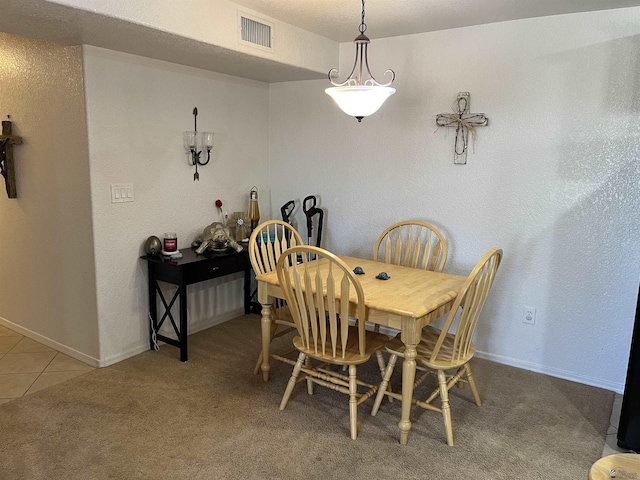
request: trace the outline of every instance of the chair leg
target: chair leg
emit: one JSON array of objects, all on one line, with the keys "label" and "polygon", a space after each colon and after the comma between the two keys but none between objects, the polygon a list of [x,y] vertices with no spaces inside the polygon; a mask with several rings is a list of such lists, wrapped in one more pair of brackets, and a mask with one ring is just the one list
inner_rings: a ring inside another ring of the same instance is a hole
[{"label": "chair leg", "polygon": [[[309,378],[307,381],[307,390],[309,395],[313,395],[314,391],[314,384]],[[305,363],[305,367],[309,369],[311,369],[312,368],[311,359],[310,357],[307,357]]]},{"label": "chair leg", "polygon": [[289,380],[282,399],[279,409],[283,410],[286,406],[296,383],[297,377],[299,376],[302,366],[305,361],[306,355],[301,352],[298,357],[298,359],[294,368],[291,376]]},{"label": "chair leg", "polygon": [[447,443],[449,446],[453,446],[453,437],[451,419],[450,404],[449,406],[448,392],[446,375],[444,370],[438,370],[438,375],[440,395],[442,404],[442,411],[445,427],[447,439]]},{"label": "chair leg", "polygon": [[356,375],[357,367],[354,365],[349,365],[349,400],[350,422],[350,427],[351,439],[356,440],[357,436],[357,386]]},{"label": "chair leg", "polygon": [[[381,378],[384,378],[384,375],[386,368],[384,357],[381,350],[379,350],[375,352],[377,360],[381,374]],[[392,390],[390,384],[387,384],[387,386],[386,391],[387,391],[391,392]],[[389,397],[389,403],[393,402],[393,397]]]},{"label": "chair leg", "polygon": [[470,366],[468,362],[464,367],[465,369],[466,375],[469,385],[474,397],[477,406],[482,406],[482,402],[477,389],[474,378],[473,378]]},{"label": "chair leg", "polygon": [[384,373],[383,375],[383,379],[379,387],[371,414],[372,416],[376,415],[386,391],[397,360],[397,356],[393,354],[390,357]]}]

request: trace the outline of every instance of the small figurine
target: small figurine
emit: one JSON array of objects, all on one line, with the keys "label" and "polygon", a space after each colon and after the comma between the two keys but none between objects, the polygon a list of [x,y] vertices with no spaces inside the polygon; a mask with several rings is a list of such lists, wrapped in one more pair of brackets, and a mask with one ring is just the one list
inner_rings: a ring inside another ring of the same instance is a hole
[{"label": "small figurine", "polygon": [[382,280],[386,280],[390,279],[390,276],[385,272],[381,272],[375,277],[378,279]]},{"label": "small figurine", "polygon": [[196,250],[196,254],[202,254],[209,248],[216,250],[222,250],[226,248],[232,248],[238,252],[242,251],[242,246],[240,245],[231,237],[229,227],[226,226],[219,222],[214,222],[205,228],[202,235],[202,242]]},{"label": "small figurine", "polygon": [[353,271],[355,275],[361,275],[365,274],[364,270],[360,266],[356,266]]}]

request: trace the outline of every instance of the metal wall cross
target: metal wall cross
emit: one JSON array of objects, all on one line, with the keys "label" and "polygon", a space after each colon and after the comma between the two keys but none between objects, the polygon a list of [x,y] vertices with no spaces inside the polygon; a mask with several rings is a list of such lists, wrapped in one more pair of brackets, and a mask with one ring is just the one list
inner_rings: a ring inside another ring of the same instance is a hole
[{"label": "metal wall cross", "polygon": [[12,135],[12,123],[9,119],[9,115],[6,121],[2,121],[2,135],[0,135],[0,173],[5,178],[6,190],[9,198],[17,198],[13,152],[13,145],[22,145],[22,137]]},{"label": "metal wall cross", "polygon": [[468,135],[470,130],[475,144],[476,133],[475,128],[488,125],[488,119],[484,113],[469,113],[470,96],[470,92],[459,92],[456,101],[452,104],[452,108],[455,113],[445,113],[437,115],[436,122],[439,127],[456,127],[456,132],[455,143],[454,164],[466,164],[466,160],[468,147]]}]

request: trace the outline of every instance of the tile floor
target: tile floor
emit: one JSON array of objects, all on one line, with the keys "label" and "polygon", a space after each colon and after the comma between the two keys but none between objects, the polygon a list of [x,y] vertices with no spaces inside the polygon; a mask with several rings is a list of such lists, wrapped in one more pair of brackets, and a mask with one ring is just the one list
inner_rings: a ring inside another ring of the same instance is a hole
[{"label": "tile floor", "polygon": [[93,370],[94,368],[53,349],[30,339],[7,328],[0,326],[0,405],[4,404],[47,387],[55,385]]},{"label": "tile floor", "polygon": [[[0,325],[0,405],[50,386],[55,385],[93,370],[94,368],[4,327]],[[622,395],[616,394],[612,410],[610,424],[603,450],[602,456],[628,452],[617,447],[617,430],[622,402]]]}]

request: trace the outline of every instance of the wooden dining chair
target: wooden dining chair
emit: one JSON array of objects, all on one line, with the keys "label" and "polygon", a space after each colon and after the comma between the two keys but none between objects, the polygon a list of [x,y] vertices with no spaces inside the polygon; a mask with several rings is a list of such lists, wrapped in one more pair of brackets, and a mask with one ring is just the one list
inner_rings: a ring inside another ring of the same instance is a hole
[{"label": "wooden dining chair", "polygon": [[[446,262],[448,249],[446,241],[441,232],[432,225],[418,220],[406,220],[394,224],[386,228],[379,236],[374,247],[374,260],[381,262],[438,272],[442,272]],[[380,326],[376,324],[374,330],[379,331]]]},{"label": "wooden dining chair", "polygon": [[[279,220],[271,220],[258,225],[253,231],[249,241],[249,256],[252,267],[256,275],[275,271],[277,262],[281,254],[290,247],[303,244],[302,236],[289,224]],[[271,341],[295,330],[295,325],[288,308],[283,300],[277,299],[272,306]],[[262,349],[254,369],[254,376],[260,372],[263,357]],[[294,364],[294,362],[282,355],[271,353],[271,357],[284,362]]]},{"label": "wooden dining chair", "polygon": [[[360,282],[348,266],[335,255],[321,248],[309,246],[298,246],[287,250],[277,262],[278,281],[283,290],[296,326],[298,335],[293,339],[293,345],[300,352],[280,405],[280,410],[285,409],[297,381],[305,379],[314,383],[349,395],[350,433],[352,439],[357,439],[357,406],[374,395],[379,386],[366,383],[357,379],[357,366],[367,362],[375,352],[380,352],[389,339],[386,335],[366,330],[364,294]],[[348,366],[348,376],[330,369],[329,365]],[[319,365],[312,366],[308,359],[319,361]],[[354,324],[350,325],[350,316]]]},{"label": "wooden dining chair", "polygon": [[375,243],[374,252],[374,260],[381,262],[438,272],[442,272],[447,258],[447,244],[443,235],[433,225],[417,220],[409,220],[395,223],[384,230]]},{"label": "wooden dining chair", "polygon": [[[412,402],[425,409],[442,412],[448,445],[453,446],[453,435],[448,391],[460,381],[468,383],[477,405],[481,407],[481,400],[471,371],[470,362],[475,353],[475,347],[472,341],[473,334],[502,257],[502,249],[494,248],[484,255],[472,271],[458,294],[441,331],[428,325],[422,332],[422,338],[417,347],[416,367],[424,372],[414,383],[414,389],[421,384],[430,373],[437,372],[438,386],[424,401],[417,400],[414,393]],[[390,356],[371,414],[375,416],[385,395],[402,400],[402,395],[386,389],[398,357],[404,358],[405,347],[398,335],[386,345],[386,350]],[[438,407],[431,403],[439,396],[442,406]],[[451,328],[457,322],[457,328]]]}]

